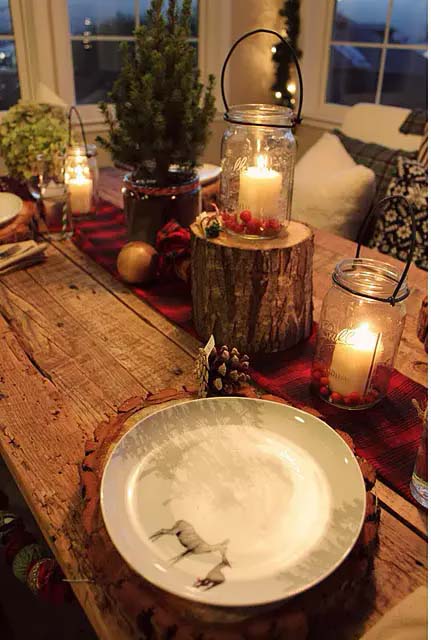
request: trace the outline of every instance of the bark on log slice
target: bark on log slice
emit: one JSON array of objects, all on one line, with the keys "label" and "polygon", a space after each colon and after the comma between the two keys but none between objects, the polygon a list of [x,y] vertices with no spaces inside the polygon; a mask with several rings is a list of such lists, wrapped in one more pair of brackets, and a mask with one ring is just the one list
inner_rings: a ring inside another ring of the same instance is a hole
[{"label": "bark on log slice", "polygon": [[195,327],[200,337],[206,340],[213,333],[217,344],[228,344],[248,353],[268,353],[281,351],[296,345],[310,335],[312,326],[312,281],[313,231],[305,225],[292,220],[285,234],[275,239],[250,241],[223,233],[216,239],[208,240],[204,235],[200,226],[195,223],[191,227],[192,262],[191,266],[192,282],[193,316]]}]

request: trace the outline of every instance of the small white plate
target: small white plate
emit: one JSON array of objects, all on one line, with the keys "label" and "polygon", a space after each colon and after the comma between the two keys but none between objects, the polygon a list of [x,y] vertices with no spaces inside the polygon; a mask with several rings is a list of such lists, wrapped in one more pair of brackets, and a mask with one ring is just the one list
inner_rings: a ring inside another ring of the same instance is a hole
[{"label": "small white plate", "polygon": [[141,420],[118,442],[106,465],[101,484],[101,507],[106,527],[115,546],[132,568],[158,587],[182,597],[211,605],[248,607],[279,601],[310,588],[331,573],[345,558],[357,540],[365,515],[365,488],[361,472],[353,453],[335,431],[314,416],[279,403],[241,398],[212,398],[179,404],[159,411]]},{"label": "small white plate", "polygon": [[207,163],[205,163],[202,165],[197,167],[197,171],[201,185],[203,186],[207,184],[212,182],[218,178],[221,173],[221,167],[219,166]]},{"label": "small white plate", "polygon": [[17,216],[20,211],[22,207],[23,203],[22,199],[12,193],[6,192],[0,192],[0,227],[10,222]]}]

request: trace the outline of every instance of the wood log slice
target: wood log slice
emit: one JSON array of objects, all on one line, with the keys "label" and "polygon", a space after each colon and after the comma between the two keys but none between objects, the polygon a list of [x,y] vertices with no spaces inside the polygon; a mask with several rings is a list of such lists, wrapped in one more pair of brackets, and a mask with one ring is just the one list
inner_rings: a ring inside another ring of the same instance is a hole
[{"label": "wood log slice", "polygon": [[32,225],[37,216],[36,204],[34,202],[24,201],[23,206],[17,217],[8,224],[0,227],[0,245],[5,244],[23,241],[33,237],[33,232]]},{"label": "wood log slice", "polygon": [[276,239],[258,240],[249,240],[222,233],[218,238],[209,240],[205,236],[199,224],[195,223],[191,226],[192,261],[191,265],[194,325],[199,335],[206,341],[213,333],[217,344],[228,344],[248,353],[269,353],[285,350],[308,338],[311,332],[313,311],[312,286],[313,231],[302,223],[292,221],[285,232]]}]

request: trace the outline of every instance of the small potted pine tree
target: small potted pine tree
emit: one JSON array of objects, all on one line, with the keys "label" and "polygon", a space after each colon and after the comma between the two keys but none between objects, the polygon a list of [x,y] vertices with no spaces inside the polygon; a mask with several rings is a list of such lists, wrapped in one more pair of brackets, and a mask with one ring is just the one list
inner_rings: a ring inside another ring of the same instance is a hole
[{"label": "small potted pine tree", "polygon": [[214,76],[209,76],[206,87],[200,82],[195,51],[190,41],[191,0],[169,0],[166,12],[163,11],[163,0],[152,0],[145,22],[135,31],[136,40],[135,47],[124,42],[122,68],[109,96],[111,104],[101,103],[100,107],[109,129],[109,136],[97,138],[101,144],[110,151],[115,162],[131,167],[131,173],[126,175],[123,186],[124,204],[129,240],[142,240],[153,243],[157,232],[167,220],[173,217],[184,226],[191,224],[199,212],[200,196],[199,182],[195,168],[209,136],[209,127],[215,113]]}]

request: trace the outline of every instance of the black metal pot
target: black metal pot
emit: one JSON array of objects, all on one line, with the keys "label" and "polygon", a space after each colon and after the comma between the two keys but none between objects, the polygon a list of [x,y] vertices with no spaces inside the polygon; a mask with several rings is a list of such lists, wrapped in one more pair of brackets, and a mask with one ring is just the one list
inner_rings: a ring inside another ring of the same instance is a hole
[{"label": "black metal pot", "polygon": [[125,175],[123,183],[123,189],[124,209],[127,227],[128,241],[141,240],[151,244],[155,243],[157,233],[169,220],[174,219],[182,226],[187,227],[194,222],[201,209],[201,191],[199,179],[196,173],[186,174],[170,170],[167,185],[160,186],[153,180],[135,180],[132,173]]}]

